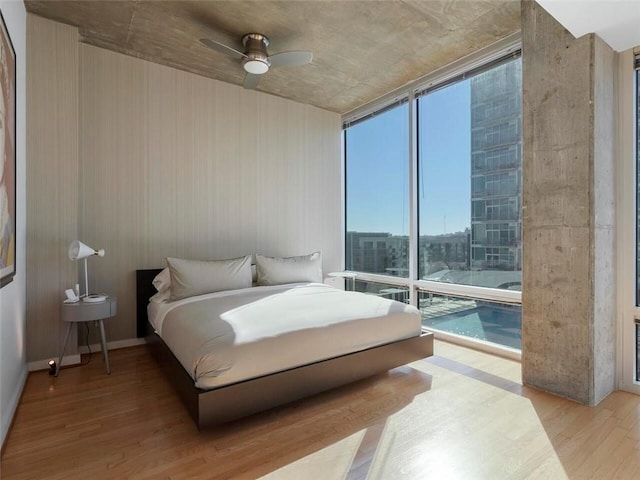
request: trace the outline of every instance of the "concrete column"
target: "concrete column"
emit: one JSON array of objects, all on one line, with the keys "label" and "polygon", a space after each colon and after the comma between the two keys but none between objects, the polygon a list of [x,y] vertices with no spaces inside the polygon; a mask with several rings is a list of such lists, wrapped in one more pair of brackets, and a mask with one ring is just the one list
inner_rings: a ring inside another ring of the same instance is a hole
[{"label": "concrete column", "polygon": [[522,0],[523,69],[523,315],[523,383],[591,406],[598,403],[615,388],[615,365],[614,178],[614,94],[615,53],[593,33],[576,39],[534,1]]}]

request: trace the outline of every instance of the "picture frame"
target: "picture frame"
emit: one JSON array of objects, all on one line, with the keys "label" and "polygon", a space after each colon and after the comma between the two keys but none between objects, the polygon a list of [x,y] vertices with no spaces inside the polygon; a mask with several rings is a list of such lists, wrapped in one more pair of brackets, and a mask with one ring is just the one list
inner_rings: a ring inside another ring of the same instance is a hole
[{"label": "picture frame", "polygon": [[4,18],[0,11],[0,152],[2,156],[0,160],[0,289],[13,280],[16,272],[16,59],[15,52]]}]

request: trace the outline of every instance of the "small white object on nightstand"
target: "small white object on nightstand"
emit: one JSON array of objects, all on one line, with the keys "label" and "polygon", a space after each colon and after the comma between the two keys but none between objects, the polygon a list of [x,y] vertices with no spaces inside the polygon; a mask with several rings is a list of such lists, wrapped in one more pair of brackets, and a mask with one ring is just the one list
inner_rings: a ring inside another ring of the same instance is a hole
[{"label": "small white object on nightstand", "polygon": [[63,302],[62,307],[62,320],[69,323],[64,343],[56,367],[55,376],[58,376],[59,371],[70,334],[73,323],[77,323],[95,321],[99,324],[100,330],[101,345],[106,367],[107,374],[110,374],[110,368],[103,320],[116,316],[117,310],[117,301],[116,297],[107,297],[103,300],[98,302],[79,302],[71,303]]}]

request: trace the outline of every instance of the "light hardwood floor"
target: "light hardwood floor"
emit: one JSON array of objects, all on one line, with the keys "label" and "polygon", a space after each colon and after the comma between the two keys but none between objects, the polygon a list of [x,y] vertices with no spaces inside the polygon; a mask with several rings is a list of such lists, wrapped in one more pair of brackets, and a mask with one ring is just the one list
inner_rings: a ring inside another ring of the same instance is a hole
[{"label": "light hardwood floor", "polygon": [[57,380],[43,372],[30,373],[1,461],[1,479],[218,479],[406,479],[624,479],[640,479],[640,397],[621,392],[614,393],[594,409],[521,386],[519,363],[437,341],[435,356],[352,385],[208,431],[198,432],[182,405],[144,346],[110,352],[112,375],[105,375],[101,355],[94,355],[89,366],[62,370]]}]

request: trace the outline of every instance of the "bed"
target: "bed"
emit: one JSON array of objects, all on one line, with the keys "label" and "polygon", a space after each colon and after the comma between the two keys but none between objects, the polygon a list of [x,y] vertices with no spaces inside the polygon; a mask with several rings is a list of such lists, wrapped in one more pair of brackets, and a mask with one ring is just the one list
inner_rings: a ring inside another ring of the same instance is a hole
[{"label": "bed", "polygon": [[[379,373],[433,354],[433,335],[421,330],[405,311],[412,308],[398,302],[382,301],[377,297],[334,289],[326,285],[310,282],[233,289],[221,292],[213,292],[162,303],[148,301],[158,293],[152,282],[163,269],[136,271],[137,299],[137,335],[145,337],[150,351],[162,367],[183,401],[199,429],[246,416]],[[361,319],[353,311],[362,298],[374,306],[373,318]],[[348,321],[325,321],[337,307]],[[292,329],[290,325],[299,316],[304,318],[306,328]],[[258,334],[244,327],[248,324],[255,325],[261,322]],[[216,322],[201,320],[204,316],[216,318]],[[305,306],[308,301],[316,302],[311,310]],[[271,320],[263,322],[262,314]]]}]

